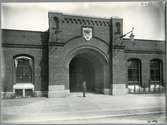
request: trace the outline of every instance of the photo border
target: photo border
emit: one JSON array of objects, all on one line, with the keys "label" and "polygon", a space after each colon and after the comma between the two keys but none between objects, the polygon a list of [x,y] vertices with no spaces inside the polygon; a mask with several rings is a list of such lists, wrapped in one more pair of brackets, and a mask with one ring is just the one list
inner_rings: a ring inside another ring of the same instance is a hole
[{"label": "photo border", "polygon": [[[3,3],[28,3],[26,2],[30,3],[30,2],[34,3],[47,2],[47,3],[50,2],[136,2],[134,1],[146,2],[151,1],[149,0],[1,0],[0,4]],[[165,49],[166,53],[166,63],[167,61],[167,42],[166,44],[167,36],[167,0],[159,0],[160,1],[164,2],[165,6],[165,39],[166,51]],[[166,112],[167,110],[167,90],[165,90],[166,98]],[[2,29],[0,32],[0,43],[1,45],[2,37]],[[1,59],[3,58],[2,55],[2,49],[0,49],[0,55]],[[120,123],[116,125],[126,125],[126,124],[128,125],[129,123],[127,124],[128,123],[123,124],[122,123],[120,124]],[[2,77],[0,74],[0,79],[1,77],[0,81],[2,84]],[[106,123],[110,125],[115,125],[114,123]],[[166,89],[167,87],[167,80],[165,77],[166,85]],[[167,111],[166,113],[166,122],[167,120]],[[167,72],[167,62],[166,64],[166,70]],[[0,119],[0,123],[2,124],[2,122],[1,123],[2,119]],[[150,0],[152,1],[158,1],[158,0]],[[0,87],[1,89],[0,91],[2,91],[2,86]],[[9,124],[12,125],[18,125],[16,124]],[[5,123],[3,123],[4,125],[8,125]],[[165,72],[166,73],[165,75],[166,77],[167,73]],[[145,124],[141,124],[139,125],[143,125]],[[153,124],[152,122],[150,125]],[[2,107],[0,107],[1,110]],[[0,116],[1,118],[3,117],[1,116]],[[133,123],[130,124],[133,125]],[[29,125],[29,124],[27,124],[25,125]],[[39,125],[37,124],[35,124],[35,125]],[[34,125],[32,124],[30,124],[31,125]],[[88,125],[90,124],[85,124]],[[0,7],[1,9],[1,5]],[[1,23],[0,25],[1,27]],[[1,102],[0,105],[1,106]],[[45,125],[44,123],[43,125]],[[47,123],[46,125],[48,125]],[[65,125],[64,123],[63,125]],[[90,125],[92,125],[91,123]],[[159,125],[161,125],[160,123]],[[1,68],[2,70],[2,67]]]}]

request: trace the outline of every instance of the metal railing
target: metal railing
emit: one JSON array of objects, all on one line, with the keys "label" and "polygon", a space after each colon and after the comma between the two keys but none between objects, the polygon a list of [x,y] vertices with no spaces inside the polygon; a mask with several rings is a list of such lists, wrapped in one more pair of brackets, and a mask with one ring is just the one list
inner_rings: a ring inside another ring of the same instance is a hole
[{"label": "metal railing", "polygon": [[149,82],[149,85],[145,86],[141,86],[136,84],[132,85],[128,85],[127,87],[130,94],[151,94],[160,93],[164,93],[165,91],[165,85],[164,87],[161,83],[160,85],[160,82]]}]

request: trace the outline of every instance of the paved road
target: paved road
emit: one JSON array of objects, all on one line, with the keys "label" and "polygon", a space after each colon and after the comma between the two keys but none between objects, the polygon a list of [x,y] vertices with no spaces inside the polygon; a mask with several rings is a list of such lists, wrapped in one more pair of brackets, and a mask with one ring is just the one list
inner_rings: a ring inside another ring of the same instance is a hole
[{"label": "paved road", "polygon": [[[151,120],[154,115],[149,115],[157,113],[159,114],[157,117],[163,116],[164,120],[164,115],[158,113],[163,113],[165,109],[165,94],[145,95],[131,95],[117,96],[113,96],[98,94],[94,94],[88,93],[86,98],[82,98],[82,93],[74,93],[69,96],[65,98],[37,98],[15,99],[8,99],[2,101],[2,118],[3,122],[8,123],[46,123],[44,122],[50,123],[65,122],[77,123],[78,121],[82,123],[88,122],[92,123],[95,121],[102,121],[113,122],[114,118],[116,121],[120,121],[116,118],[124,118],[124,122],[132,118],[127,115],[135,115],[148,114],[149,120]],[[140,119],[140,117],[136,117],[136,119]]]},{"label": "paved road", "polygon": [[[109,117],[101,118],[94,118],[73,120],[56,120],[44,122],[38,122],[40,125],[40,123],[47,124],[54,124],[52,123],[61,124],[76,124],[80,123],[81,124],[93,124],[91,123],[98,124],[115,123],[131,123],[135,124],[136,123],[140,124],[149,123],[155,124],[156,123],[162,123],[160,124],[166,123],[166,119],[165,114],[161,114],[157,113],[158,114],[150,114],[140,115],[124,116]],[[34,123],[36,123],[35,121]]]}]

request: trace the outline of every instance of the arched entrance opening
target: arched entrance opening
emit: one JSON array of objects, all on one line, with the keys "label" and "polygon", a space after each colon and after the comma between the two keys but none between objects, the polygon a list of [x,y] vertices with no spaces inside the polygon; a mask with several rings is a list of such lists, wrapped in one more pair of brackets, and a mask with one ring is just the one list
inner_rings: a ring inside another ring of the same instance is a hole
[{"label": "arched entrance opening", "polygon": [[77,56],[71,61],[70,66],[70,91],[73,92],[82,91],[82,85],[83,81],[86,81],[87,89],[87,91],[92,91],[90,92],[94,91],[95,87],[95,76],[94,67],[92,63],[93,62],[91,62],[87,59],[79,55]]},{"label": "arched entrance opening", "polygon": [[69,86],[70,92],[80,92],[82,91],[82,87],[83,81],[86,81],[87,90],[88,92],[92,92],[103,93],[104,89],[105,79],[105,66],[106,64],[104,60],[101,56],[101,55],[96,52],[87,50],[88,51],[85,51],[81,52],[74,56],[70,62],[69,67]]}]

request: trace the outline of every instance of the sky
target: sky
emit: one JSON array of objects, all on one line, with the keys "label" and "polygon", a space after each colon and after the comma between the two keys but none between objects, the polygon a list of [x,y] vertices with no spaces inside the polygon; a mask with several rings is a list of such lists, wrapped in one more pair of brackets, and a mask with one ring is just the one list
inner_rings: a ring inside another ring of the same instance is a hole
[{"label": "sky", "polygon": [[164,7],[162,2],[157,2],[153,1],[155,2],[74,2],[58,2],[28,3],[2,3],[1,8],[1,25],[3,29],[14,29],[21,30],[40,31],[44,31],[48,30],[49,26],[48,25],[48,12],[61,12],[67,14],[80,15],[96,17],[102,17],[107,18],[116,17],[123,18],[123,32],[124,34],[128,32],[134,27],[134,34],[136,39],[160,40],[162,40],[166,39],[165,38],[164,11]]}]

